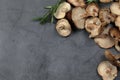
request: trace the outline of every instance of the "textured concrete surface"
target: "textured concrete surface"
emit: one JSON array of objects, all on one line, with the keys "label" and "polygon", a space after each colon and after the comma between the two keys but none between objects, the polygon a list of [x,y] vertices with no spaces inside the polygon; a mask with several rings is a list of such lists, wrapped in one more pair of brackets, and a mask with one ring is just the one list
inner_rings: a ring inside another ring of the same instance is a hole
[{"label": "textured concrete surface", "polygon": [[[71,36],[67,38],[63,38],[58,35],[55,30],[54,24],[50,24],[42,25],[36,22],[33,22],[32,19],[33,18],[37,16],[43,15],[45,11],[43,7],[48,5],[53,4],[58,0],[51,0],[0,0],[0,80],[101,80],[101,79],[97,74],[96,69],[99,62],[105,59],[103,55],[104,50],[100,48],[95,44],[93,40],[88,38],[88,32],[87,34],[84,30],[82,31],[78,31],[74,32]],[[119,75],[116,80],[120,80],[120,79]]]}]

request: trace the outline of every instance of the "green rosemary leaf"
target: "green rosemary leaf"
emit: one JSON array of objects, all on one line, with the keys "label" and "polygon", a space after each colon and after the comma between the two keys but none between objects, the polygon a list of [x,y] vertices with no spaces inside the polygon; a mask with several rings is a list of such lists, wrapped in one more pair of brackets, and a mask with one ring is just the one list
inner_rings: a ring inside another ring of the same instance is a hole
[{"label": "green rosemary leaf", "polygon": [[87,0],[87,4],[88,3],[96,2],[96,0]]},{"label": "green rosemary leaf", "polygon": [[43,18],[39,17],[37,18],[33,18],[33,21],[39,21]]},{"label": "green rosemary leaf", "polygon": [[51,9],[53,7],[51,6],[46,6],[45,9]]},{"label": "green rosemary leaf", "polygon": [[41,17],[39,17],[32,20],[36,21],[40,21],[40,24],[44,24],[49,22],[53,23],[54,21],[54,14],[56,11],[58,7],[61,3],[65,1],[66,0],[60,0],[54,5],[50,6],[46,6],[45,9],[48,9],[48,12]]}]

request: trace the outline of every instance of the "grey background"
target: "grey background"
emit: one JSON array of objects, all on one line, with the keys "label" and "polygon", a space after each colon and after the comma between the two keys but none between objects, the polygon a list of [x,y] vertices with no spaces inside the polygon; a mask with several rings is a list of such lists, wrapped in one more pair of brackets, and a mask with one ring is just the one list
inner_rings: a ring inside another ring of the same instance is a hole
[{"label": "grey background", "polygon": [[[65,38],[60,37],[56,32],[54,24],[51,24],[41,25],[37,22],[32,22],[32,18],[43,15],[46,10],[43,9],[43,7],[49,5],[53,4],[58,0],[0,0],[0,80],[101,80],[101,79],[97,74],[96,69],[99,62],[105,59],[103,55],[104,50],[100,48],[95,44],[93,40],[88,38],[88,34],[86,31],[82,30],[77,31],[72,33],[73,34],[69,37]],[[120,80],[120,73],[116,80]],[[114,48],[112,51],[115,52]]]}]

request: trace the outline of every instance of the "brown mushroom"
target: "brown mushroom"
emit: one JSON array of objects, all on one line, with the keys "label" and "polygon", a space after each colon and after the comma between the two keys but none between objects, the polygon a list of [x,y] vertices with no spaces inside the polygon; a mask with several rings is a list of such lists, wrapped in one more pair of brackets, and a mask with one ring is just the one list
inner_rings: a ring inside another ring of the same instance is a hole
[{"label": "brown mushroom", "polygon": [[116,15],[120,15],[120,6],[119,2],[113,2],[110,7],[111,12]]},{"label": "brown mushroom", "polygon": [[102,48],[106,48],[105,49],[113,47],[115,44],[114,39],[110,36],[106,34],[102,34],[98,36],[93,40]]},{"label": "brown mushroom", "polygon": [[104,80],[114,80],[116,78],[118,71],[117,72],[117,67],[113,65],[108,61],[105,61],[101,62],[98,66],[97,71],[98,69],[98,73],[102,78]]},{"label": "brown mushroom", "polygon": [[120,39],[120,30],[119,32],[118,28],[114,28],[116,27],[110,29],[110,35],[115,41],[119,41]]},{"label": "brown mushroom", "polygon": [[107,60],[108,59],[113,65],[116,60],[115,55],[112,54],[109,50],[105,50],[105,53],[104,54]]},{"label": "brown mushroom", "polygon": [[114,65],[120,67],[120,54],[112,54],[108,49],[107,51],[106,49],[105,54],[106,59],[107,59]]},{"label": "brown mushroom", "polygon": [[118,28],[114,28],[116,27],[110,29],[110,34],[113,39],[114,39],[115,43],[115,47],[117,51],[120,51],[120,30],[119,32]]},{"label": "brown mushroom", "polygon": [[99,18],[95,17],[90,17],[92,18],[88,18],[85,23],[85,28],[90,34],[89,38],[90,36],[90,38],[93,37],[94,37],[100,34],[101,30],[101,22]]},{"label": "brown mushroom", "polygon": [[61,3],[54,14],[54,15],[56,19],[60,19],[64,18],[67,12],[71,10],[71,6],[68,2],[64,2],[62,3]]},{"label": "brown mushroom", "polygon": [[89,3],[86,9],[86,13],[87,12],[89,16],[94,16],[92,17],[98,16],[99,9],[98,5],[94,3],[90,3],[90,5]]},{"label": "brown mushroom", "polygon": [[86,13],[85,9],[80,7],[75,7],[77,8],[73,8],[72,11],[72,20],[77,28],[80,29],[84,29],[85,21],[85,17]]},{"label": "brown mushroom", "polygon": [[59,19],[56,25],[56,29],[59,35],[64,36],[62,37],[66,37],[70,35],[72,30],[71,27],[71,26],[68,21],[69,20],[63,19],[60,20]]},{"label": "brown mushroom", "polygon": [[115,25],[119,28],[120,31],[120,16],[118,16],[115,21]]},{"label": "brown mushroom", "polygon": [[110,9],[108,8],[104,8],[100,9],[99,13],[99,17],[102,23],[102,27],[103,27],[110,23],[110,22],[114,22],[116,17],[116,16],[111,13],[110,14]]},{"label": "brown mushroom", "polygon": [[112,0],[100,0],[101,3],[108,3],[114,1]]},{"label": "brown mushroom", "polygon": [[84,0],[67,0],[68,2],[77,7],[85,7],[86,5]]}]

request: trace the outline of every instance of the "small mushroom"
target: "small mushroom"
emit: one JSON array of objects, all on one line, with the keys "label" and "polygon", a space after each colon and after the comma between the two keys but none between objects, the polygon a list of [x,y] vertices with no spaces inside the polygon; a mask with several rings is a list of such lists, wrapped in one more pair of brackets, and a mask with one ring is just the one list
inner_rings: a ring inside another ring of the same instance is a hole
[{"label": "small mushroom", "polygon": [[111,37],[115,40],[115,46],[116,50],[120,52],[120,30],[119,32],[118,28],[114,28],[116,27],[110,29],[110,33]]},{"label": "small mushroom", "polygon": [[105,53],[104,54],[107,60],[108,59],[113,65],[116,60],[115,55],[112,54],[109,50],[105,50]]},{"label": "small mushroom", "polygon": [[119,28],[120,31],[120,16],[118,16],[115,21],[115,25]]},{"label": "small mushroom", "polygon": [[118,67],[120,67],[120,54],[112,54],[108,49],[107,51],[106,49],[105,54],[106,59],[107,59],[114,65]]},{"label": "small mushroom", "polygon": [[56,19],[60,19],[64,18],[67,12],[71,10],[71,6],[68,2],[64,2],[62,3],[61,3],[54,14],[54,15]]},{"label": "small mushroom", "polygon": [[99,18],[95,17],[90,17],[92,18],[88,18],[85,23],[85,28],[90,34],[90,36],[88,37],[92,38],[100,34],[101,30],[101,22]]},{"label": "small mushroom", "polygon": [[84,0],[67,0],[68,2],[77,7],[85,7],[86,5]]},{"label": "small mushroom", "polygon": [[85,23],[85,19],[86,13],[85,9],[80,7],[75,7],[77,8],[73,8],[72,11],[72,20],[77,28],[80,29],[84,29]]},{"label": "small mushroom", "polygon": [[106,48],[105,49],[113,47],[115,44],[114,39],[110,36],[106,34],[102,34],[98,36],[93,40],[102,48]]},{"label": "small mushroom", "polygon": [[110,7],[111,12],[116,15],[120,15],[120,6],[119,2],[113,2]]},{"label": "small mushroom", "polygon": [[59,19],[56,25],[56,29],[59,35],[64,36],[62,37],[66,37],[70,35],[72,30],[71,27],[71,26],[68,21],[69,20],[63,19],[60,20]]},{"label": "small mushroom", "polygon": [[105,61],[101,62],[98,66],[97,71],[98,69],[98,73],[102,78],[104,80],[114,80],[116,78],[118,71],[117,72],[117,67],[113,65],[108,61]]},{"label": "small mushroom", "polygon": [[100,0],[101,3],[108,3],[114,1],[112,0]]},{"label": "small mushroom", "polygon": [[89,3],[86,9],[86,13],[87,12],[89,16],[94,16],[92,17],[98,16],[99,8],[97,5],[98,4],[92,3],[90,5]]},{"label": "small mushroom", "polygon": [[114,22],[116,17],[116,16],[111,13],[110,14],[110,9],[108,8],[102,8],[104,9],[100,9],[99,14],[99,19],[100,19],[102,23],[102,27],[103,27],[110,23],[110,22]]},{"label": "small mushroom", "polygon": [[110,36],[116,41],[119,41],[120,39],[120,30],[119,32],[118,28],[114,28],[116,27],[112,28],[111,27],[109,34],[110,32]]}]

